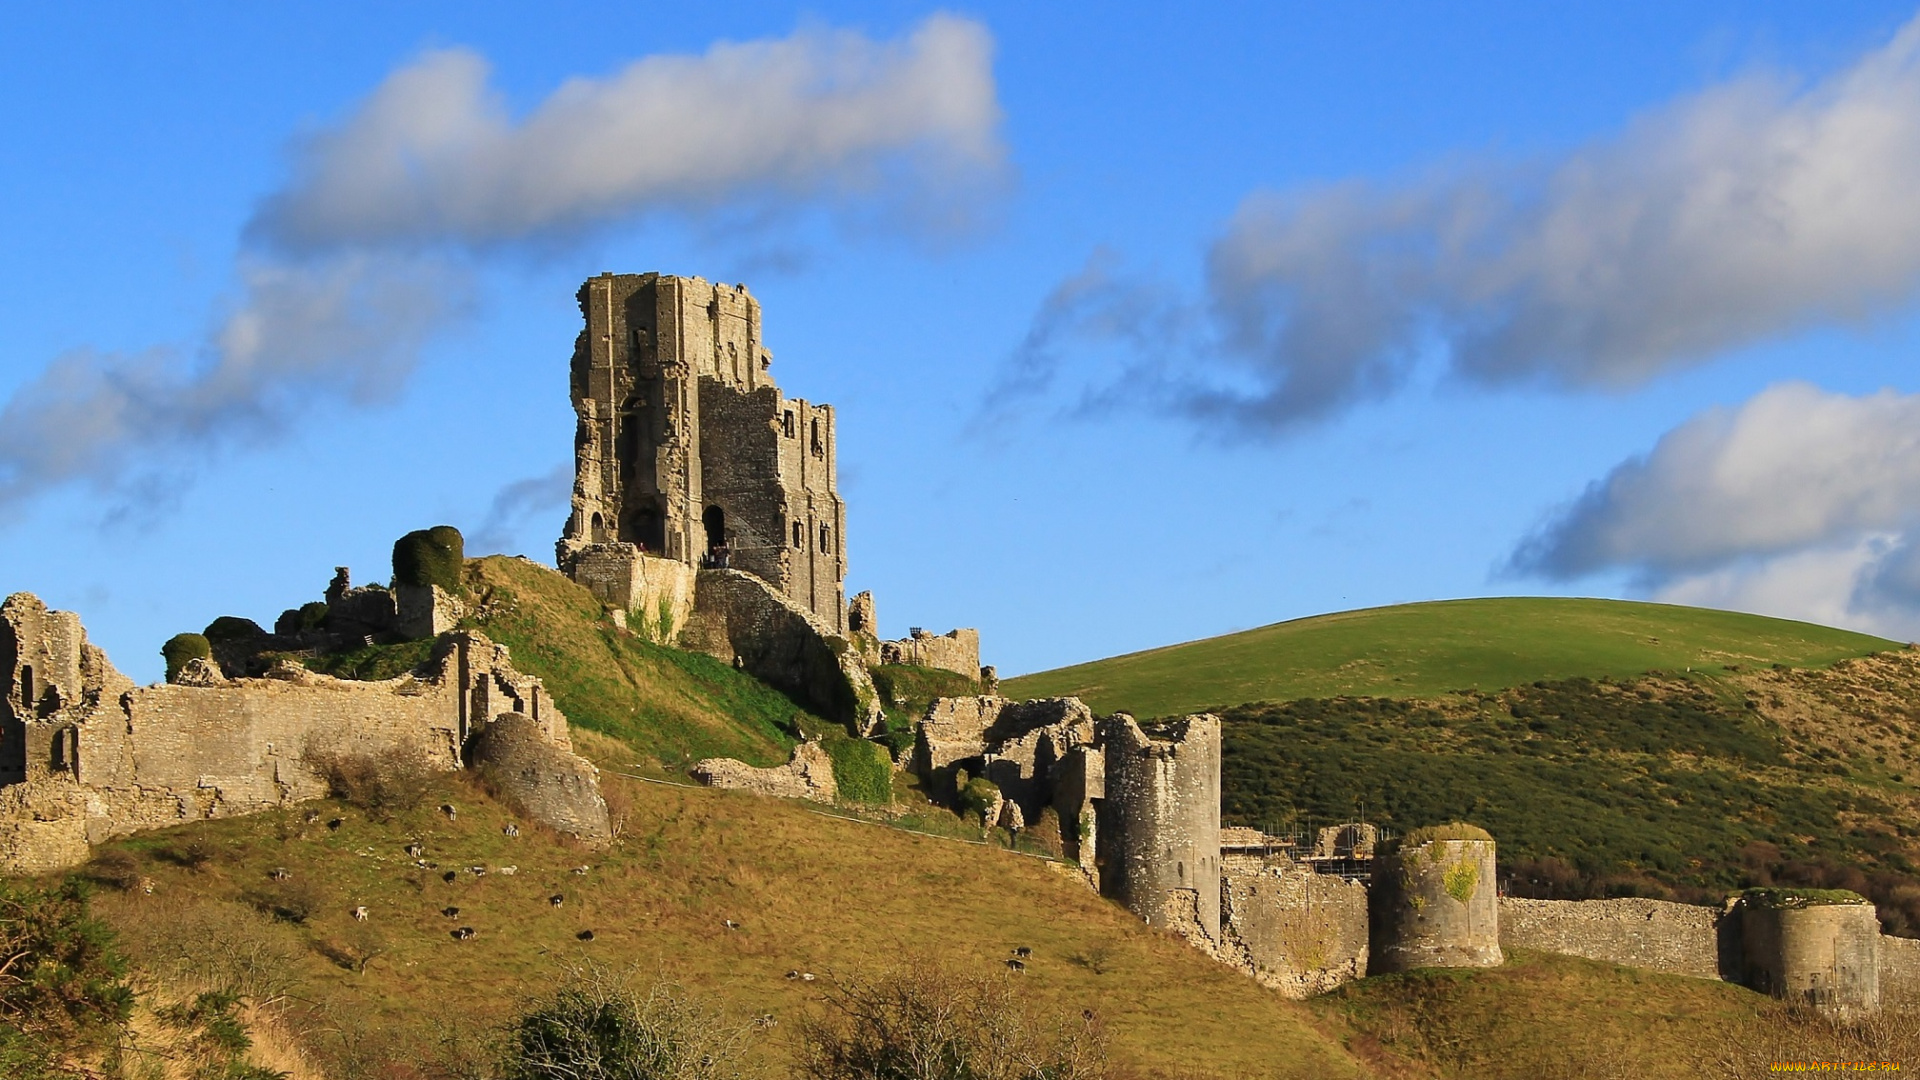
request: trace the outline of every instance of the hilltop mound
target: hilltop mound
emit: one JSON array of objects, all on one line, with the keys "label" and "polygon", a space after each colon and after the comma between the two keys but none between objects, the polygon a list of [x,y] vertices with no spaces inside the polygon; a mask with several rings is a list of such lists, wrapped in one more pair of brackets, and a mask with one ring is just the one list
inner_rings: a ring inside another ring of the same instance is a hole
[{"label": "hilltop mound", "polygon": [[1008,679],[1003,692],[1016,697],[1076,695],[1100,712],[1125,710],[1147,718],[1253,702],[1352,696],[1419,698],[1459,689],[1496,690],[1546,680],[1633,676],[1654,670],[1725,670],[1728,666],[1818,666],[1898,647],[1898,642],[1811,624],[1724,611],[1612,600],[1549,598],[1498,598],[1429,602],[1324,615]]}]

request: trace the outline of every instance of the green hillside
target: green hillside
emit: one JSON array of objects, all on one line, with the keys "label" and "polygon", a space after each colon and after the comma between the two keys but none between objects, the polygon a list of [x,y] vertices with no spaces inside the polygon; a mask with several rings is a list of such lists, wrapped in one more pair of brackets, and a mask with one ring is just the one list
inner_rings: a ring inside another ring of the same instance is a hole
[{"label": "green hillside", "polygon": [[1493,598],[1411,604],[1319,616],[1008,679],[1003,692],[1016,697],[1077,695],[1098,712],[1127,710],[1146,718],[1254,702],[1347,696],[1428,697],[1459,689],[1495,690],[1545,680],[1633,676],[1652,670],[1722,670],[1728,666],[1819,666],[1896,647],[1898,643],[1863,634],[1804,623],[1716,610],[1611,600],[1552,598]]}]

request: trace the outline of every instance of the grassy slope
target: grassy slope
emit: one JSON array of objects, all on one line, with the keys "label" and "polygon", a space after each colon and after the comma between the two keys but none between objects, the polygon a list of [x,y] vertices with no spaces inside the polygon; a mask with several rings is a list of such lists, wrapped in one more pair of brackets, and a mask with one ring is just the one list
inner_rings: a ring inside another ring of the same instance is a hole
[{"label": "grassy slope", "polygon": [[[300,810],[190,825],[121,842],[157,882],[153,895],[109,892],[95,902],[152,964],[165,962],[147,912],[181,920],[181,903],[243,905],[272,891],[271,870],[284,865],[324,891],[317,913],[292,931],[311,948],[300,960],[298,998],[315,1003],[318,1045],[336,1055],[352,1042],[398,1060],[431,1060],[435,1041],[453,1019],[473,1027],[506,1018],[524,996],[545,990],[565,964],[585,960],[670,974],[743,1018],[770,1013],[779,1020],[764,1048],[775,1061],[788,1057],[796,1021],[820,987],[784,978],[788,970],[860,972],[920,956],[994,971],[1015,945],[1036,951],[1022,985],[1052,1008],[1100,1010],[1114,1027],[1122,1057],[1148,1069],[1196,1063],[1230,1076],[1290,1075],[1353,1076],[1357,1067],[1303,1005],[1282,1000],[1165,934],[1151,930],[1039,859],[817,814],[800,804],[733,793],[635,782],[607,772],[606,789],[625,814],[624,834],[612,853],[589,855],[527,828],[515,839],[501,833],[507,814],[455,777],[440,782],[423,808],[381,826],[350,807],[325,807],[346,820],[338,831],[302,824]],[[321,955],[364,930],[348,912],[363,903],[390,949],[359,974]],[[214,853],[196,872],[166,857],[196,839]],[[421,838],[436,868],[414,869],[400,847]],[[496,872],[444,883],[442,869],[481,864]],[[464,923],[479,931],[470,942],[454,942],[447,931]],[[444,798],[461,809],[454,823],[430,809]],[[438,914],[448,904],[462,909],[457,921]],[[574,935],[588,927],[597,937],[584,945]],[[568,872],[577,863],[594,867],[585,877]],[[556,891],[567,898],[557,910],[546,901]],[[345,1043],[323,1029],[343,1027]]]},{"label": "grassy slope", "polygon": [[[541,678],[573,724],[620,739],[663,763],[680,767],[705,757],[727,756],[765,767],[785,761],[794,743],[794,719],[809,716],[786,696],[708,656],[657,646],[610,624],[597,598],[555,571],[524,560],[495,556],[468,562],[468,585],[478,600],[479,614],[468,622],[511,650],[515,665]],[[815,718],[803,724],[808,732],[820,731],[826,723]]]},{"label": "grassy slope", "polygon": [[1098,712],[1126,709],[1146,718],[1250,702],[1351,695],[1426,697],[1466,688],[1491,690],[1545,680],[1633,676],[1650,670],[1721,669],[1727,664],[1817,666],[1894,647],[1896,642],[1809,624],[1713,610],[1609,600],[1545,598],[1498,598],[1412,604],[1314,617],[1005,680],[1005,694],[1021,697],[1078,695]]}]

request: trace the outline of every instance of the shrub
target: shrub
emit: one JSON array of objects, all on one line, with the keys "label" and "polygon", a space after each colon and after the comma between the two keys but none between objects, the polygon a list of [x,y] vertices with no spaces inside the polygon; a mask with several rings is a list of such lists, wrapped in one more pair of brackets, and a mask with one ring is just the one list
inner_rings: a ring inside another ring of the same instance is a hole
[{"label": "shrub", "polygon": [[991,827],[994,823],[985,820],[986,814],[990,811],[1000,795],[998,787],[986,777],[974,777],[969,779],[960,787],[956,801],[956,808],[964,815],[969,814],[978,816],[984,827]]},{"label": "shrub", "polygon": [[203,631],[203,636],[211,643],[224,643],[249,640],[260,637],[266,636],[266,632],[254,621],[243,617],[231,616],[220,616],[211,622]]},{"label": "shrub", "polygon": [[409,533],[395,542],[392,558],[395,585],[437,586],[450,592],[459,591],[464,567],[464,541],[459,531],[452,526],[442,525]]},{"label": "shrub", "polygon": [[1485,830],[1469,824],[1455,822],[1447,824],[1417,828],[1407,833],[1399,842],[1403,848],[1412,848],[1434,841],[1456,840],[1461,841],[1490,841],[1494,838]]},{"label": "shrub", "polygon": [[163,645],[161,652],[166,662],[166,678],[168,682],[175,682],[188,661],[192,659],[210,660],[212,656],[211,644],[205,635],[184,632],[171,638]]},{"label": "shrub", "polygon": [[275,622],[275,633],[285,636],[294,636],[303,632],[322,629],[332,610],[324,601],[312,601],[296,609],[286,609]]},{"label": "shrub", "polygon": [[1100,1080],[1107,1076],[1107,1036],[1094,1013],[1046,1015],[1021,998],[1008,977],[959,973],[921,960],[874,977],[837,982],[825,996],[822,1012],[803,1021],[800,1075],[811,1080]]},{"label": "shrub", "polygon": [[387,821],[394,812],[416,809],[423,800],[433,775],[425,754],[417,745],[407,745],[377,755],[329,749],[308,749],[303,755],[302,762],[327,783],[331,795],[366,811],[377,821]]},{"label": "shrub", "polygon": [[76,879],[50,889],[0,881],[0,956],[7,957],[7,978],[0,980],[0,1047],[20,1048],[25,1061],[34,1044],[63,1044],[124,1022],[132,1009],[133,993],[124,981],[127,966],[116,950],[110,930],[87,911],[85,886]]},{"label": "shrub", "polygon": [[596,967],[574,971],[559,991],[529,1007],[512,1025],[501,1070],[502,1080],[716,1080],[742,1076],[742,1058],[749,1029],[732,1023],[673,983],[656,983],[642,992],[626,978],[612,976]]},{"label": "shrub", "polygon": [[883,746],[862,739],[831,735],[822,743],[831,760],[835,780],[841,799],[852,802],[882,804],[890,802],[892,793],[892,761]]}]

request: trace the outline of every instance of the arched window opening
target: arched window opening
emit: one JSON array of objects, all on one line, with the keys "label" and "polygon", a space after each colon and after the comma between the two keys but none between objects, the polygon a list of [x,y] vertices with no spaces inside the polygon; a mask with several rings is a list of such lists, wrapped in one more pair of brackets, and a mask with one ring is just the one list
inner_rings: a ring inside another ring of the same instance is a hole
[{"label": "arched window opening", "polygon": [[706,534],[708,552],[711,553],[725,545],[725,517],[723,509],[715,505],[707,508],[702,516]]},{"label": "arched window opening", "polygon": [[630,537],[644,551],[656,553],[665,552],[665,532],[664,517],[658,506],[652,503],[644,503],[634,508],[629,526]]},{"label": "arched window opening", "polygon": [[783,418],[783,432],[785,437],[792,438],[796,436],[796,425],[795,416],[792,410],[785,410]]},{"label": "arched window opening", "polygon": [[792,524],[792,543],[795,548],[799,549],[804,547],[804,540],[803,525],[797,521]]},{"label": "arched window opening", "polygon": [[816,417],[811,423],[811,440],[813,453],[819,455],[824,453],[824,446],[821,433],[820,421]]},{"label": "arched window opening", "polygon": [[604,517],[598,512],[594,512],[590,520],[590,536],[593,543],[606,543],[607,539]]}]

